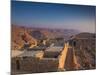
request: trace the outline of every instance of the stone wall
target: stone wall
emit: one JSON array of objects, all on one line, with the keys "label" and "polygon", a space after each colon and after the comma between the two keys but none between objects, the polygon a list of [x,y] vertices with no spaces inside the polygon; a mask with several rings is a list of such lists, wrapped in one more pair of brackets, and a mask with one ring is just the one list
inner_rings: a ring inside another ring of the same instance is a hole
[{"label": "stone wall", "polygon": [[75,70],[79,67],[76,59],[75,53],[73,48],[68,48],[67,55],[66,55],[65,68],[67,70]]},{"label": "stone wall", "polygon": [[[14,57],[16,58],[12,58],[11,67],[12,71],[17,72],[32,72],[34,67],[36,67],[36,63],[38,63],[39,59],[38,58],[28,57]],[[17,66],[18,63],[16,62],[19,61],[19,67],[21,68],[17,69],[18,64]],[[35,70],[35,69],[34,68],[34,70]]]},{"label": "stone wall", "polygon": [[57,71],[58,67],[58,63],[59,65],[58,60],[59,59],[51,58],[44,58],[38,62],[37,65],[37,71],[35,72],[50,72]]},{"label": "stone wall", "polygon": [[66,55],[68,51],[68,44],[65,44],[65,45],[60,55],[59,56],[59,64],[58,68],[60,69],[64,69],[66,57]]},{"label": "stone wall", "polygon": [[[48,72],[52,72],[60,70],[58,69],[64,70],[62,69],[67,69],[74,66],[72,66],[74,62],[73,59],[74,61],[73,50],[74,49],[70,49],[68,44],[65,44],[63,49],[61,53],[59,53],[61,54],[57,56],[57,58],[52,57],[54,58],[49,58],[43,57],[43,58],[29,57],[18,57],[12,58],[12,65],[11,63],[12,67],[12,71],[18,73],[16,72],[21,73],[23,72],[28,73],[35,73]],[[19,64],[20,68],[18,71],[16,65],[17,64],[16,61],[19,60]],[[52,56],[51,54],[53,53],[49,54]]]},{"label": "stone wall", "polygon": [[[16,57],[17,58],[12,58],[12,62],[11,67],[12,65],[12,71],[18,73],[24,73],[22,72],[29,73],[33,73],[46,72],[50,72],[57,71],[58,67],[58,63],[59,65],[58,60],[59,59],[52,58],[48,58],[38,59],[31,57],[24,58],[20,58]],[[17,65],[16,61],[19,60],[19,64],[20,68],[18,71],[17,67]]]}]

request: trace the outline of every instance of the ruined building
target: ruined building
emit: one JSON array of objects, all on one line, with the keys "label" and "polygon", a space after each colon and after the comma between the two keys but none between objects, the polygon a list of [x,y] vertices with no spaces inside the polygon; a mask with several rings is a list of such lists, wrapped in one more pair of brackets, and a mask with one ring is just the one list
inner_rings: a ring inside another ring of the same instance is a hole
[{"label": "ruined building", "polygon": [[44,50],[34,50],[36,51],[32,50],[27,50],[23,51],[19,52],[21,51],[17,52],[17,53],[18,54],[14,54],[15,52],[14,53],[12,51],[12,58],[11,65],[12,73],[16,74],[19,73],[35,73],[46,72],[50,72],[61,71],[68,70],[74,68],[72,69],[77,69],[77,62],[73,60],[75,60],[75,58],[73,53],[73,49],[71,48],[69,48],[68,44],[65,44],[64,47],[59,47],[61,46],[57,47],[59,46],[48,47]]}]

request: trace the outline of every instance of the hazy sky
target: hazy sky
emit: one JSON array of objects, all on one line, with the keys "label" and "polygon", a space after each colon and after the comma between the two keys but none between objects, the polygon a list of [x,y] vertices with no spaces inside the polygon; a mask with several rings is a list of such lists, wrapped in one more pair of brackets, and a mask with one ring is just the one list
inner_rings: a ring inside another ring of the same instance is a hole
[{"label": "hazy sky", "polygon": [[13,1],[12,0],[11,7],[11,19],[12,24],[20,25],[37,27],[55,28],[72,29],[76,29],[82,31],[89,32],[93,32],[93,33],[95,32],[96,20],[95,21],[96,17],[96,7],[94,6],[86,6],[76,5],[60,4],[51,4],[43,3],[29,2]]}]

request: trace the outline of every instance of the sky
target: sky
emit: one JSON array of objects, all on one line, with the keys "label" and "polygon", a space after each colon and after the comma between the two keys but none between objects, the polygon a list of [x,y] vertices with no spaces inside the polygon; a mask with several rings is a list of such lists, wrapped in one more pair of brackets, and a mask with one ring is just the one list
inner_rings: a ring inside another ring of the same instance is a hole
[{"label": "sky", "polygon": [[88,32],[95,33],[96,19],[96,6],[92,6],[80,5],[75,5],[63,4],[47,3],[32,2],[18,1],[11,1],[11,23],[17,25],[32,27],[37,27],[48,28],[52,28],[69,29],[74,29],[84,32]]}]

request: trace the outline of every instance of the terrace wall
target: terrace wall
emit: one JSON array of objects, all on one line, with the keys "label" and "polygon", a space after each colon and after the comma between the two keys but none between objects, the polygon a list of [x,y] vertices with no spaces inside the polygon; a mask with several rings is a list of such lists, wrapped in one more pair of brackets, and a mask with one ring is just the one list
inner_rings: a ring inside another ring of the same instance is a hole
[{"label": "terrace wall", "polygon": [[[33,73],[46,72],[52,72],[50,71],[54,72],[52,71],[57,71],[58,67],[58,63],[59,65],[58,60],[58,59],[51,58],[49,59],[50,58],[37,59],[32,57],[28,57],[26,58],[22,59],[24,58],[13,58],[12,61],[12,71],[16,73],[24,73],[22,72],[29,73]],[[18,71],[17,67],[17,65],[16,61],[19,60],[19,61],[20,66],[19,64],[20,68]]]},{"label": "terrace wall", "polygon": [[64,69],[66,57],[66,55],[68,51],[68,44],[65,44],[65,45],[60,55],[59,56],[59,63],[58,68],[60,69]]}]

